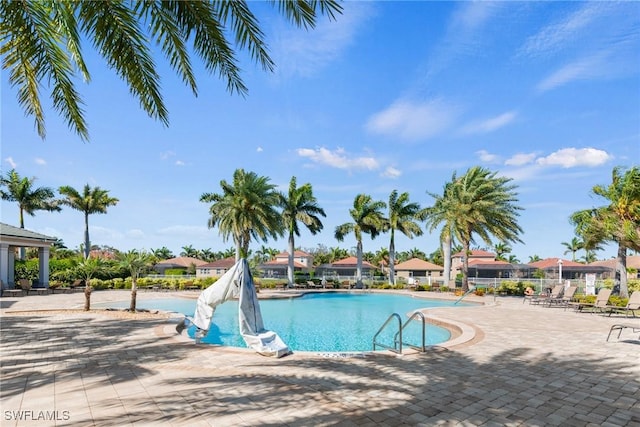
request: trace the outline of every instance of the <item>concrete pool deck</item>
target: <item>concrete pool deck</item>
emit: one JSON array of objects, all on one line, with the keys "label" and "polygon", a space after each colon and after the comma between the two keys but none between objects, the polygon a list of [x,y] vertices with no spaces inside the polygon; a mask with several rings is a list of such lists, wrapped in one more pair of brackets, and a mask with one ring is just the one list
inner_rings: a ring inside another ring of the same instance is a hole
[{"label": "concrete pool deck", "polygon": [[[523,304],[521,298],[484,296],[477,300],[489,303],[484,306],[431,309],[429,315],[465,326],[462,335],[472,334],[455,346],[430,348],[426,353],[398,357],[378,354],[344,358],[299,352],[280,359],[265,358],[247,350],[198,345],[175,334],[172,325],[162,318],[122,319],[99,310],[86,313],[72,310],[83,307],[83,293],[0,298],[1,330],[0,393],[2,426],[317,426],[406,425],[517,426],[640,426],[640,335],[627,329],[605,342],[611,325],[622,323],[640,324],[640,319],[626,319]],[[129,291],[105,291],[92,293],[92,303],[129,299]],[[139,292],[139,308],[146,298],[184,295],[188,292],[170,293]]]}]

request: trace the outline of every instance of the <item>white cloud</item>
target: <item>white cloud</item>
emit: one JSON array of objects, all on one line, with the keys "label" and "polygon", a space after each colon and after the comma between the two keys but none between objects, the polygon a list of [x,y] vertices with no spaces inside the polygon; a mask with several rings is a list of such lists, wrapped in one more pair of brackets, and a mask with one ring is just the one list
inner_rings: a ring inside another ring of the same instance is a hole
[{"label": "white cloud", "polygon": [[612,156],[605,151],[593,148],[584,148],[580,149],[574,148],[566,148],[557,151],[545,157],[538,158],[536,163],[542,166],[560,166],[564,168],[568,168],[580,166],[598,166],[603,164],[612,159]]},{"label": "white cloud", "polygon": [[293,28],[289,25],[276,29],[276,35],[272,44],[272,56],[278,65],[277,72],[279,76],[288,77],[295,75],[310,76],[319,72],[331,62],[337,58],[350,46],[358,31],[373,13],[373,4],[366,2],[343,2],[344,13],[337,16],[337,20],[319,19],[313,31]]},{"label": "white cloud", "polygon": [[45,160],[41,158],[35,158],[34,160],[36,164],[41,165],[45,165],[47,164]]},{"label": "white cloud", "polygon": [[369,132],[388,135],[411,141],[427,139],[445,131],[452,123],[457,113],[454,107],[439,100],[434,100],[427,102],[419,103],[403,100],[396,102],[386,109],[372,116],[364,126]]},{"label": "white cloud", "polygon": [[565,65],[540,82],[537,86],[538,90],[544,92],[577,80],[586,80],[605,75],[607,67],[605,58],[600,54],[596,54]]},{"label": "white cloud", "polygon": [[531,164],[536,159],[536,153],[521,153],[514,155],[505,161],[505,165],[510,166],[522,166],[527,164]]},{"label": "white cloud", "polygon": [[513,111],[509,111],[499,115],[482,121],[478,121],[467,124],[469,125],[464,126],[462,132],[466,134],[486,133],[494,131],[505,126],[511,122],[517,117],[517,113]]},{"label": "white cloud", "polygon": [[485,150],[480,150],[476,152],[482,162],[489,163],[495,163],[499,161],[500,161],[500,157],[498,155],[492,154]]},{"label": "white cloud", "polygon": [[375,158],[368,156],[356,157],[352,157],[347,154],[343,148],[338,148],[334,151],[322,147],[317,149],[301,148],[297,149],[296,151],[299,156],[307,158],[316,163],[329,166],[336,168],[349,170],[354,169],[359,169],[374,170],[379,168],[378,162]]},{"label": "white cloud", "polygon": [[258,146],[256,150],[258,152],[263,152],[263,148],[260,146]]},{"label": "white cloud", "polygon": [[603,12],[597,2],[588,2],[582,4],[582,8],[567,16],[561,21],[550,24],[543,28],[536,34],[528,38],[524,45],[520,50],[522,54],[530,56],[547,55],[566,48],[568,43],[573,41],[579,39],[583,31],[588,31],[589,27],[598,17]]},{"label": "white cloud", "polygon": [[171,151],[166,151],[161,153],[160,152],[160,157],[162,160],[166,160],[170,158],[170,157],[174,157],[176,154],[175,152]]},{"label": "white cloud", "polygon": [[178,166],[185,166],[185,162],[181,160],[176,160],[175,165]]},{"label": "white cloud", "polygon": [[402,173],[401,171],[391,166],[388,166],[381,174],[381,176],[390,178],[394,179],[399,177],[403,174]]},{"label": "white cloud", "polygon": [[6,159],[5,157],[5,162],[6,162],[10,165],[12,169],[15,169],[17,165],[17,164],[13,159],[12,157],[7,157]]}]

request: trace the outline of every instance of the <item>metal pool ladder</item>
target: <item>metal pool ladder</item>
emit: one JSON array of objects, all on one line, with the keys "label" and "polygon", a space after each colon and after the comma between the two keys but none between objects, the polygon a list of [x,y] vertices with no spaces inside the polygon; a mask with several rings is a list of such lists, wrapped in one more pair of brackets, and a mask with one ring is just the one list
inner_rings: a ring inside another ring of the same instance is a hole
[{"label": "metal pool ladder", "polygon": [[[410,347],[421,352],[426,352],[426,320],[424,314],[416,310],[403,325],[400,315],[397,313],[392,313],[373,337],[373,350],[376,351],[376,346],[384,348],[398,354],[402,354],[403,345]],[[422,328],[421,341],[421,345],[419,346],[403,342],[403,335],[402,333],[405,327],[416,318],[420,318]],[[393,319],[396,319],[398,324],[398,330],[394,336],[394,343],[393,347],[377,341],[377,339],[380,334]]]}]

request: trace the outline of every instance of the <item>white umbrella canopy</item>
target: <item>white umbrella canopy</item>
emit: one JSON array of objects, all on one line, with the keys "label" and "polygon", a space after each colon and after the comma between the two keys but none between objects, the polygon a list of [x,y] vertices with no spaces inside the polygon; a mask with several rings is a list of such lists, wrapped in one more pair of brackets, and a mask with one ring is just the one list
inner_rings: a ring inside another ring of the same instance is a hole
[{"label": "white umbrella canopy", "polygon": [[[252,276],[246,259],[241,259],[213,284],[203,291],[198,298],[194,317],[192,321],[198,329],[196,333],[196,340],[198,341],[207,334],[216,307],[232,298],[239,298],[239,322],[240,332],[247,345],[262,355],[280,357],[290,353],[289,348],[276,333],[265,329]],[[180,332],[184,327],[179,325],[176,329]]]}]

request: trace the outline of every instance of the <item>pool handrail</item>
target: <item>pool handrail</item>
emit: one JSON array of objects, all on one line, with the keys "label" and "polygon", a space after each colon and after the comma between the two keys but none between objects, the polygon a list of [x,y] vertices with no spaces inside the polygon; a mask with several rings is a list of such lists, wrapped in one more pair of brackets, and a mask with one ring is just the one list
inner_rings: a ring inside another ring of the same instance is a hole
[{"label": "pool handrail", "polygon": [[[410,347],[421,352],[426,352],[426,319],[423,313],[419,311],[414,311],[404,324],[402,324],[401,316],[397,313],[392,313],[373,337],[373,351],[375,351],[377,345],[398,354],[402,354],[403,345]],[[419,317],[422,325],[422,341],[420,346],[415,345],[403,342],[403,329],[417,317]],[[394,336],[394,347],[378,342],[377,341],[378,336],[385,328],[390,321],[395,318],[398,320],[398,330]]]}]

